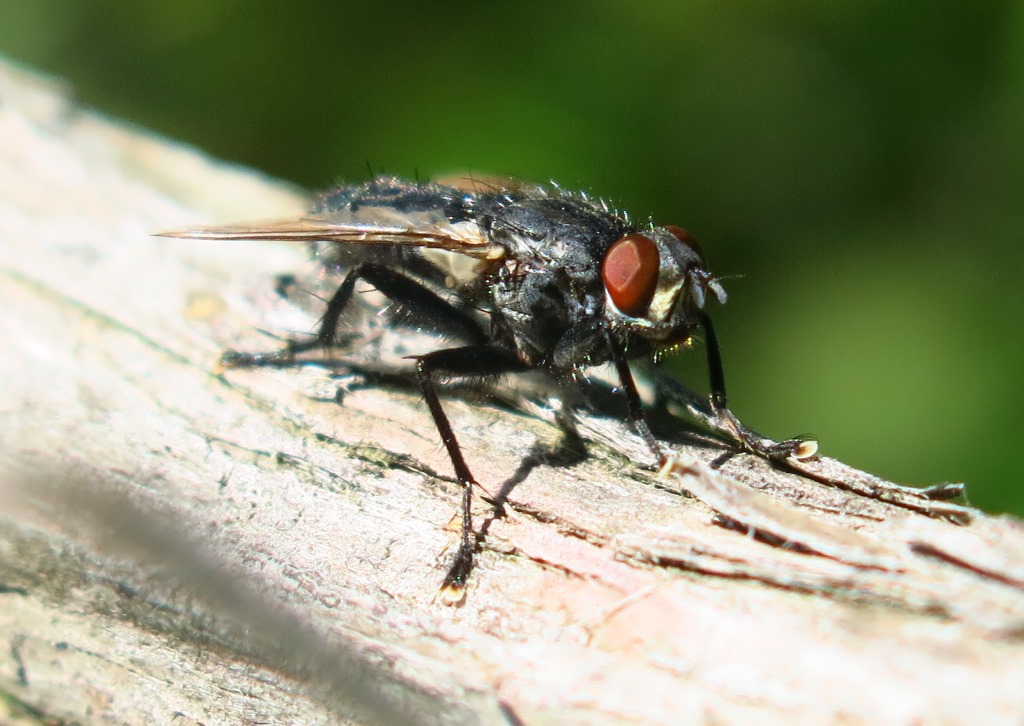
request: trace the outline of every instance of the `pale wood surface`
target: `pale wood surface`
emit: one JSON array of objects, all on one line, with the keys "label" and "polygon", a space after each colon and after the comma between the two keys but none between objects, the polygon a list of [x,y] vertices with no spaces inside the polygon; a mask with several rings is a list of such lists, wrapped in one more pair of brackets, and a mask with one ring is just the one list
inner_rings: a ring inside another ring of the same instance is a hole
[{"label": "pale wood surface", "polygon": [[[309,330],[316,317],[270,292],[277,272],[315,273],[304,249],[268,243],[211,244],[154,238],[149,233],[188,224],[279,216],[305,205],[295,190],[75,108],[62,88],[4,66],[0,73],[0,653],[0,687],[7,714],[90,723],[504,723],[848,722],[853,723],[1019,722],[1024,716],[1024,534],[1021,522],[935,501],[821,460],[806,468],[847,482],[846,490],[769,469],[748,457],[735,457],[720,470],[655,478],[636,439],[614,418],[585,417],[580,424],[590,455],[573,467],[535,466],[511,493],[511,516],[491,523],[467,601],[454,609],[434,600],[456,534],[447,526],[459,499],[443,449],[417,394],[401,388],[354,386],[340,405],[331,399],[338,384],[321,367],[214,372],[225,347],[272,348],[275,342],[255,330]],[[445,403],[478,479],[493,490],[560,433],[547,417],[455,397]],[[714,524],[716,512],[754,528],[785,547]],[[680,449],[681,459],[711,461],[717,452]],[[896,506],[862,496],[873,489]]]}]

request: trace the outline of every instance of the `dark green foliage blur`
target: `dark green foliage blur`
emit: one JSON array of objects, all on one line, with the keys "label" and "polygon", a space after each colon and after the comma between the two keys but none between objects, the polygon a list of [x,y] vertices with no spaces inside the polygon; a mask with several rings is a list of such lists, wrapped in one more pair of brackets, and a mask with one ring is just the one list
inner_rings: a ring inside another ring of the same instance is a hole
[{"label": "dark green foliage blur", "polygon": [[[637,216],[685,226],[701,240],[715,270],[726,277],[731,300],[716,312],[734,411],[755,428],[778,438],[809,431],[820,438],[823,452],[890,478],[913,483],[966,480],[973,505],[1024,513],[1024,491],[1014,456],[1024,447],[1024,285],[1024,4],[1004,0],[880,2],[612,2],[317,2],[182,0],[172,3],[5,0],[0,5],[0,53],[67,78],[86,104],[311,188],[367,177],[367,169],[420,177],[470,170],[560,182],[608,197]],[[705,390],[702,352],[678,357],[682,377]]]}]

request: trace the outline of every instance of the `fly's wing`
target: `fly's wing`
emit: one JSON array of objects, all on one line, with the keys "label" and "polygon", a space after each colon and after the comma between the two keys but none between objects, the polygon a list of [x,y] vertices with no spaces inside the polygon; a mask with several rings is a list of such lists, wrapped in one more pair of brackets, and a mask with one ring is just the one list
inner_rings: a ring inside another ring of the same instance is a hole
[{"label": "fly's wing", "polygon": [[199,227],[161,232],[156,236],[205,240],[271,240],[297,242],[325,241],[364,245],[397,245],[442,250],[484,260],[498,260],[504,255],[504,247],[491,243],[486,231],[473,221],[452,222],[437,210],[404,212],[384,207],[364,206],[355,211],[328,211],[294,219],[260,221],[219,226]]}]

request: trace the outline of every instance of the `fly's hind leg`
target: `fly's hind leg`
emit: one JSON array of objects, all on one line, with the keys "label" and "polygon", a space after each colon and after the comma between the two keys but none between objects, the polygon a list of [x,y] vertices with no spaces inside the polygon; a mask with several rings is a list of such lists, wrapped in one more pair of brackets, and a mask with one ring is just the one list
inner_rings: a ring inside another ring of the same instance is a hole
[{"label": "fly's hind leg", "polygon": [[364,280],[402,309],[411,312],[408,317],[428,328],[436,330],[447,337],[470,343],[482,343],[486,335],[475,320],[408,276],[387,266],[371,263],[361,263],[351,269],[329,301],[315,336],[306,340],[289,340],[283,348],[269,352],[226,351],[220,360],[225,367],[284,366],[293,363],[297,355],[314,350],[329,349],[336,344],[338,328],[343,315],[351,302],[357,281]]},{"label": "fly's hind leg", "polygon": [[288,340],[285,346],[277,351],[263,352],[246,352],[229,350],[222,355],[221,362],[223,366],[230,367],[282,366],[292,363],[298,354],[312,350],[329,348],[335,340],[340,319],[351,299],[353,290],[359,276],[359,268],[354,268],[346,276],[329,301],[324,314],[319,323],[317,334],[308,340]]}]

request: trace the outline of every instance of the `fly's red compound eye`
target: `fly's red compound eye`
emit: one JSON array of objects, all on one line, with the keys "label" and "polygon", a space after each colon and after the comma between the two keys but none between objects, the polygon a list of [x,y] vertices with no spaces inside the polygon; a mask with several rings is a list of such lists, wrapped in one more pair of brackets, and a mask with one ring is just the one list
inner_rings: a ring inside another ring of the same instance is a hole
[{"label": "fly's red compound eye", "polygon": [[657,288],[660,263],[660,256],[656,244],[649,238],[641,234],[630,234],[614,242],[605,255],[601,268],[602,281],[617,309],[624,314],[636,318],[646,312]]},{"label": "fly's red compound eye", "polygon": [[672,225],[663,227],[679,240],[683,244],[695,252],[703,263],[705,260],[702,248],[695,238],[686,230],[680,227]]}]

